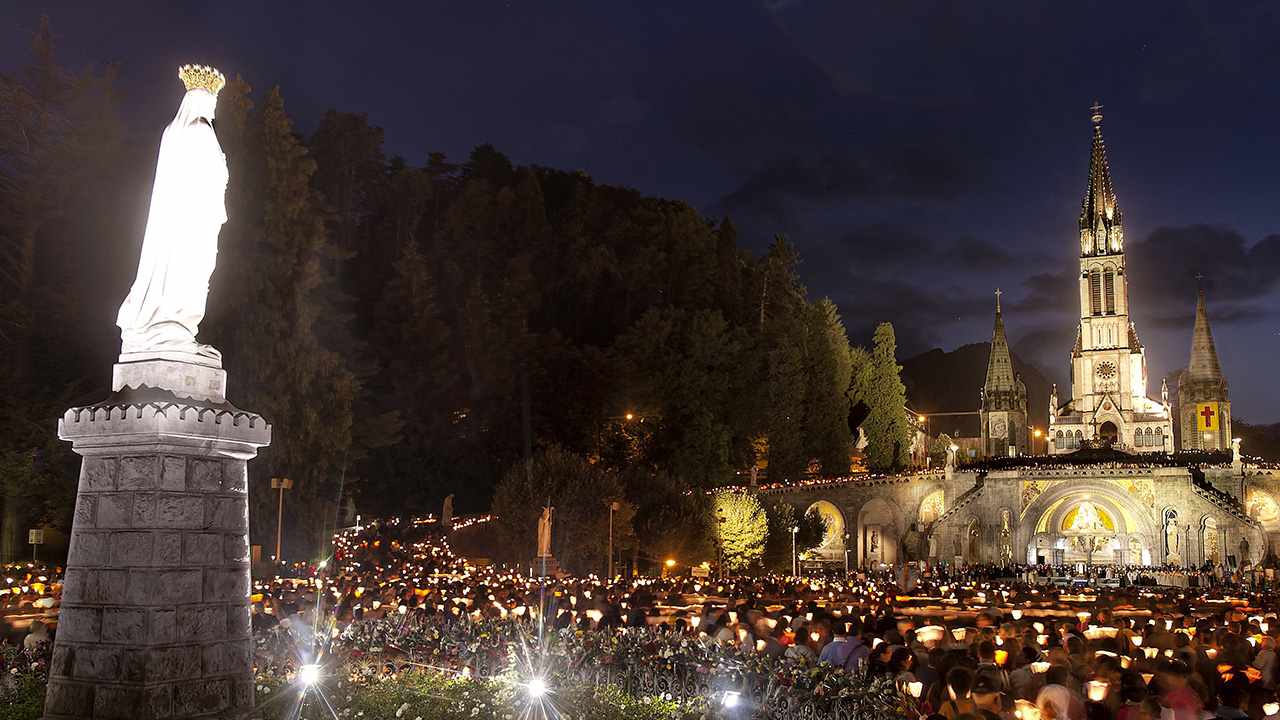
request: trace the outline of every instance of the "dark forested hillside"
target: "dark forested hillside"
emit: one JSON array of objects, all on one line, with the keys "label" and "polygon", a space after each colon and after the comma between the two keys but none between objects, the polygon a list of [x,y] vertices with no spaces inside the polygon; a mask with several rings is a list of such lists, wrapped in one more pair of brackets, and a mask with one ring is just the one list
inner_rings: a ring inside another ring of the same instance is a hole
[{"label": "dark forested hillside", "polygon": [[[985,381],[991,343],[984,342],[965,345],[948,352],[937,348],[903,360],[903,380],[907,387],[909,405],[915,410],[922,413],[973,411],[979,408],[979,393]],[[1047,410],[1051,383],[1038,368],[1023,361],[1014,353],[1013,360],[1015,371],[1020,374],[1027,388],[1030,423],[1033,427],[1047,427]]]},{"label": "dark forested hillside", "polygon": [[[370,514],[435,509],[451,493],[459,512],[487,510],[495,484],[512,466],[547,448],[563,449],[593,464],[628,473],[628,499],[645,508],[644,493],[661,484],[668,496],[736,479],[736,473],[768,461],[770,478],[796,477],[816,462],[831,472],[848,471],[850,356],[843,324],[832,303],[809,297],[797,274],[798,253],[782,237],[761,257],[743,251],[731,221],[704,217],[687,204],[596,183],[584,173],[519,165],[486,144],[462,159],[387,157],[382,132],[361,114],[329,111],[309,137],[297,131],[281,91],[234,77],[219,94],[216,130],[230,170],[227,210],[201,338],[223,351],[232,402],[263,414],[273,423],[273,441],[251,465],[253,531],[274,527],[274,501],[267,478],[290,476],[285,534],[310,549],[353,507]],[[119,339],[112,320],[136,267],[159,134],[168,117],[134,129],[115,121],[114,71],[72,73],[58,66],[47,25],[37,35],[31,66],[0,78],[0,293],[0,390],[11,405],[0,428],[0,467],[5,468],[7,529],[68,522],[77,461],[55,437],[56,418],[69,404],[104,397]]]}]

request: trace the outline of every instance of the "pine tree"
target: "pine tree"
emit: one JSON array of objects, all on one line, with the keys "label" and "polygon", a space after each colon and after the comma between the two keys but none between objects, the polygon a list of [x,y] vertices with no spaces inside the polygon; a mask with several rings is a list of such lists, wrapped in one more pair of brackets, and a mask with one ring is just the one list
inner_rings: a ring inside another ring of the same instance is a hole
[{"label": "pine tree", "polygon": [[882,323],[875,329],[872,352],[865,359],[856,352],[851,352],[854,400],[866,404],[869,413],[862,426],[867,438],[866,456],[869,468],[876,471],[891,471],[905,466],[908,458],[910,429],[905,414],[905,387],[900,378],[901,367],[896,362],[896,341],[891,323]]},{"label": "pine tree", "polygon": [[852,372],[848,338],[835,304],[828,299],[824,299],[808,307],[808,329],[811,352],[809,367],[807,434],[811,456],[817,458],[824,473],[828,475],[846,474],[849,470],[850,432],[848,425],[849,405],[847,390],[850,385]]},{"label": "pine tree", "polygon": [[369,392],[381,400],[379,407],[395,415],[395,442],[375,453],[369,471],[371,488],[409,490],[396,502],[402,507],[432,510],[443,496],[461,490],[448,470],[459,449],[451,444],[456,408],[457,378],[450,353],[450,329],[441,316],[436,301],[435,285],[429,262],[413,239],[406,240],[377,309],[371,346],[378,356],[378,373],[370,380]]},{"label": "pine tree", "polygon": [[108,392],[96,384],[120,339],[112,322],[115,304],[101,301],[102,288],[114,286],[116,261],[123,246],[136,254],[137,238],[127,235],[132,214],[132,164],[125,161],[114,88],[115,70],[71,72],[59,65],[49,18],[43,17],[31,39],[32,62],[20,74],[0,74],[0,358],[0,393],[7,409],[0,419],[1,506],[0,525],[0,561],[19,559],[24,529],[44,526],[69,527],[75,495],[77,456],[53,434],[51,422],[69,406]]},{"label": "pine tree", "polygon": [[799,478],[808,469],[809,455],[806,439],[809,393],[809,361],[812,348],[803,286],[799,282],[797,266],[799,259],[794,247],[784,238],[778,237],[763,260],[758,299],[758,314],[759,340],[767,360],[763,385],[766,389],[767,406],[763,410],[763,426],[768,437],[768,472],[770,480],[779,481]]},{"label": "pine tree", "polygon": [[219,255],[231,261],[220,267],[215,282],[228,305],[223,326],[227,347],[235,349],[224,356],[237,402],[266,416],[273,426],[272,444],[252,466],[251,531],[261,535],[274,526],[274,497],[266,478],[283,475],[296,481],[289,497],[292,540],[303,542],[289,556],[312,555],[323,549],[327,532],[332,532],[340,499],[353,489],[344,486],[352,443],[352,405],[358,386],[341,355],[324,346],[316,332],[317,323],[335,313],[325,291],[332,278],[325,269],[334,252],[323,224],[322,199],[310,185],[316,165],[296,136],[278,88],[272,90],[258,114],[248,115],[247,84],[237,83],[223,102],[231,111],[219,118],[231,125],[224,139],[224,149],[231,158],[227,223],[221,236],[235,251]]}]

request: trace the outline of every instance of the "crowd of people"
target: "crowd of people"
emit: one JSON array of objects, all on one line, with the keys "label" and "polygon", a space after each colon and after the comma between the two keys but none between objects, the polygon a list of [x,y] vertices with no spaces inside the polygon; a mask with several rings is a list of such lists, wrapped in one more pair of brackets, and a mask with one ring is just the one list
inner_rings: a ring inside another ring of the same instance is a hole
[{"label": "crowd of people", "polygon": [[[601,667],[611,663],[680,658],[695,666],[747,668],[802,690],[835,694],[875,678],[891,678],[915,714],[955,717],[1075,717],[1157,718],[1171,711],[1176,718],[1267,716],[1276,697],[1277,666],[1274,649],[1280,632],[1272,589],[1262,575],[1223,568],[985,567],[859,572],[849,577],[667,578],[541,578],[495,568],[473,568],[452,554],[429,521],[414,529],[395,521],[340,535],[331,575],[317,567],[313,578],[261,584],[254,623],[262,632],[297,617],[302,627],[315,627],[318,603],[327,652],[358,652],[368,668],[424,658],[458,672],[484,673],[502,665],[507,642],[481,642],[478,638],[572,637],[564,665]],[[1159,587],[1154,578],[1176,574],[1199,581],[1196,589]],[[1065,588],[1041,583],[1060,576],[1074,579]],[[1103,578],[1121,580],[1115,587],[1098,588]]]},{"label": "crowd of people", "polygon": [[[1153,586],[1156,568],[1051,568],[1045,567],[901,568],[812,577],[540,577],[499,567],[476,567],[454,554],[438,521],[425,519],[384,521],[342,531],[335,538],[333,555],[321,563],[293,565],[286,574],[255,580],[251,600],[260,676],[292,678],[304,663],[322,663],[327,671],[370,682],[407,669],[491,678],[523,663],[525,670],[575,678],[621,677],[635,671],[698,674],[706,703],[716,703],[716,692],[740,694],[760,706],[782,696],[821,704],[864,694],[867,688],[892,687],[899,718],[1058,720],[1172,718],[1179,720],[1280,716],[1277,599],[1274,588],[1245,576],[1186,570],[1215,579],[1195,589]],[[38,619],[25,639],[8,642],[0,656],[6,670],[39,665],[47,659],[49,636]],[[56,598],[57,578],[32,574],[27,585],[42,584],[40,597]],[[1063,587],[1041,582],[1060,574],[1079,577]],[[1100,579],[1125,578],[1120,585],[1101,587]]]}]

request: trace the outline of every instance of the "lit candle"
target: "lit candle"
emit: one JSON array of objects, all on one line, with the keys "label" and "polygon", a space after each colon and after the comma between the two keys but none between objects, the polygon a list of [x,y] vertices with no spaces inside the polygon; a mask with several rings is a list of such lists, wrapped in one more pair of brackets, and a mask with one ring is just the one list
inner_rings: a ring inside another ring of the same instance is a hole
[{"label": "lit candle", "polygon": [[1040,712],[1038,707],[1033,703],[1024,699],[1018,699],[1015,703],[1015,717],[1019,720],[1040,720]]},{"label": "lit candle", "polygon": [[1093,702],[1102,702],[1106,697],[1110,685],[1105,681],[1093,680],[1086,683],[1087,693],[1089,700]]}]

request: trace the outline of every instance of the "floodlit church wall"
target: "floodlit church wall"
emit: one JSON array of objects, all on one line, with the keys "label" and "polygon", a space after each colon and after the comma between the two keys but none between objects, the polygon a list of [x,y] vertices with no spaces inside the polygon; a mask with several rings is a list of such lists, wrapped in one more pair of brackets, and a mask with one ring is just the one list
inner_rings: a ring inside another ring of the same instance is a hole
[{"label": "floodlit church wall", "polygon": [[[927,558],[936,561],[971,563],[1030,562],[1039,554],[1052,563],[1058,548],[1064,562],[1084,562],[1083,552],[1070,549],[1062,527],[1070,513],[1086,500],[1113,521],[1114,532],[1093,562],[1110,564],[1120,558],[1125,562],[1163,564],[1169,557],[1168,539],[1180,564],[1200,565],[1212,549],[1203,530],[1211,519],[1220,556],[1243,562],[1241,540],[1255,563],[1280,536],[1280,471],[1247,471],[1244,480],[1227,468],[1207,468],[1204,475],[1211,485],[1241,500],[1255,514],[1265,515],[1262,528],[1243,522],[1218,505],[1195,486],[1188,468],[1117,468],[1082,466],[1030,471],[992,471],[977,489],[978,474],[971,472],[884,479],[768,491],[767,495],[806,509],[820,500],[832,503],[846,520],[851,565]],[[1166,528],[1165,515],[1171,511],[1173,519]],[[932,526],[932,538],[924,532]]]},{"label": "floodlit church wall", "polygon": [[[781,489],[768,491],[762,501],[782,500],[804,509],[820,501],[826,501],[835,506],[843,517],[850,537],[848,543],[850,566],[857,567],[865,561],[901,562],[907,559],[921,559],[927,555],[926,539],[919,519],[922,505],[938,491],[944,492],[943,512],[949,509],[954,497],[951,483],[946,483],[941,472],[936,474],[912,476],[908,479],[874,480],[847,483],[839,485]],[[956,473],[969,476],[969,486],[973,481],[972,474]],[[872,549],[873,531],[876,548]]]}]

